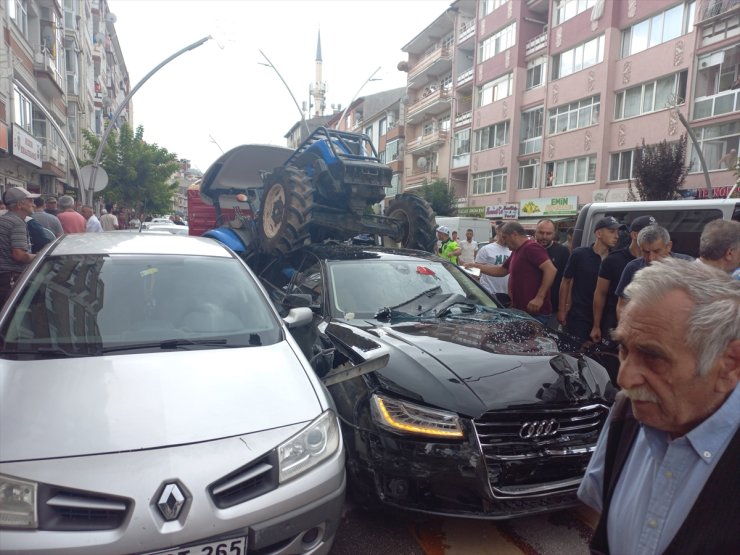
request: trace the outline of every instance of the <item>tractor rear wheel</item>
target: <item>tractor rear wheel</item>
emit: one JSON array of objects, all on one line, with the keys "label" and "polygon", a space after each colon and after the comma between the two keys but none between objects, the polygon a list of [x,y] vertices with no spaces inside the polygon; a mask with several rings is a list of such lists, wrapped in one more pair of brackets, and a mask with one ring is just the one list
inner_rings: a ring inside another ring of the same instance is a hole
[{"label": "tractor rear wheel", "polygon": [[258,225],[261,251],[273,254],[286,254],[300,247],[310,237],[309,224],[311,220],[313,205],[313,189],[310,181],[303,172],[294,167],[277,168],[268,179],[264,189]]},{"label": "tractor rear wheel", "polygon": [[397,194],[390,203],[385,216],[401,222],[403,231],[401,237],[392,237],[393,240],[400,242],[401,246],[405,248],[421,250],[433,253],[436,240],[435,232],[436,224],[434,212],[429,204],[419,196],[407,193]]}]

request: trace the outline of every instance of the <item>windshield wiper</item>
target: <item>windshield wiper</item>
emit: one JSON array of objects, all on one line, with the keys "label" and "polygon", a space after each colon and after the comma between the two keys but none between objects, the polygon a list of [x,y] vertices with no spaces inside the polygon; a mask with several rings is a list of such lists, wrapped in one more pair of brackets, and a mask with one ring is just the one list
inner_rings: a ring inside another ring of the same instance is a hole
[{"label": "windshield wiper", "polygon": [[403,306],[411,303],[422,297],[431,293],[437,290],[441,290],[441,285],[437,285],[424,291],[405,301],[394,306],[388,307],[389,311]]},{"label": "windshield wiper", "polygon": [[420,315],[432,312],[434,316],[438,318],[443,316],[449,312],[452,307],[459,304],[463,304],[471,308],[475,308],[476,303],[463,295],[458,293],[452,293],[445,299],[436,305],[420,313]]},{"label": "windshield wiper", "polygon": [[73,352],[65,350],[61,348],[40,347],[33,350],[3,350],[1,355],[26,355],[52,358],[63,357],[68,358],[94,356],[95,353],[83,352]]},{"label": "windshield wiper", "polygon": [[166,350],[177,349],[181,347],[192,346],[219,346],[232,348],[233,347],[241,347],[244,345],[228,345],[226,339],[220,338],[216,339],[198,339],[194,340],[188,339],[170,339],[161,341],[106,347],[100,350],[100,353],[105,353],[128,350],[151,349],[159,349]]}]

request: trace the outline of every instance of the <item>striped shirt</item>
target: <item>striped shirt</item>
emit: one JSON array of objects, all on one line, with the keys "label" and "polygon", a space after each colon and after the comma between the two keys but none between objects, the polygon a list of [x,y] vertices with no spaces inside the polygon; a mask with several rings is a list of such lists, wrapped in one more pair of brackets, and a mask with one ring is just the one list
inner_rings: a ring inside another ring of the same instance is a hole
[{"label": "striped shirt", "polygon": [[23,218],[13,211],[10,211],[0,217],[0,272],[21,272],[25,269],[26,264],[15,261],[12,257],[12,249],[21,249],[27,252],[31,252],[31,248],[30,241],[26,224]]}]

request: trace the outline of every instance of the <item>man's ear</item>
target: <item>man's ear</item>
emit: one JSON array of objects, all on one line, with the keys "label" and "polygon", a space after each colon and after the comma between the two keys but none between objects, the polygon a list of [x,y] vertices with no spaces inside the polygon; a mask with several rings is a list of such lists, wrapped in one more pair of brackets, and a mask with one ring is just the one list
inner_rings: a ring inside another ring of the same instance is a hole
[{"label": "man's ear", "polygon": [[719,371],[716,387],[718,391],[724,393],[732,391],[740,380],[740,339],[732,340],[718,359]]},{"label": "man's ear", "polygon": [[670,253],[672,250],[672,241],[669,241],[666,245],[667,252]]}]

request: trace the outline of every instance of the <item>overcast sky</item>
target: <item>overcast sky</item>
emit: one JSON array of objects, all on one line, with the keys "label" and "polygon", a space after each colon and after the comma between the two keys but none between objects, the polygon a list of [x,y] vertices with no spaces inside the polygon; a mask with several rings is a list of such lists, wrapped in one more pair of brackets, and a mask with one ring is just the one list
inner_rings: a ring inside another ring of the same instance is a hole
[{"label": "overcast sky", "polygon": [[258,50],[263,50],[284,77],[300,104],[308,99],[308,89],[314,78],[317,32],[321,31],[323,79],[328,85],[325,114],[331,113],[330,104],[347,105],[360,87],[378,67],[381,80],[367,83],[360,96],[405,85],[406,75],[395,68],[407,55],[400,50],[449,6],[452,0],[229,0],[109,0],[110,11],[116,15],[116,30],[133,87],[153,68],[172,54],[205,36],[212,35],[223,43],[223,50],[212,40],[172,61],[149,79],[133,97],[134,125],[144,125],[144,139],[192,161],[193,166],[205,171],[222,153],[209,136],[225,151],[241,144],[256,143],[285,145],[284,135],[301,116],[273,69],[259,64],[264,61]]}]

